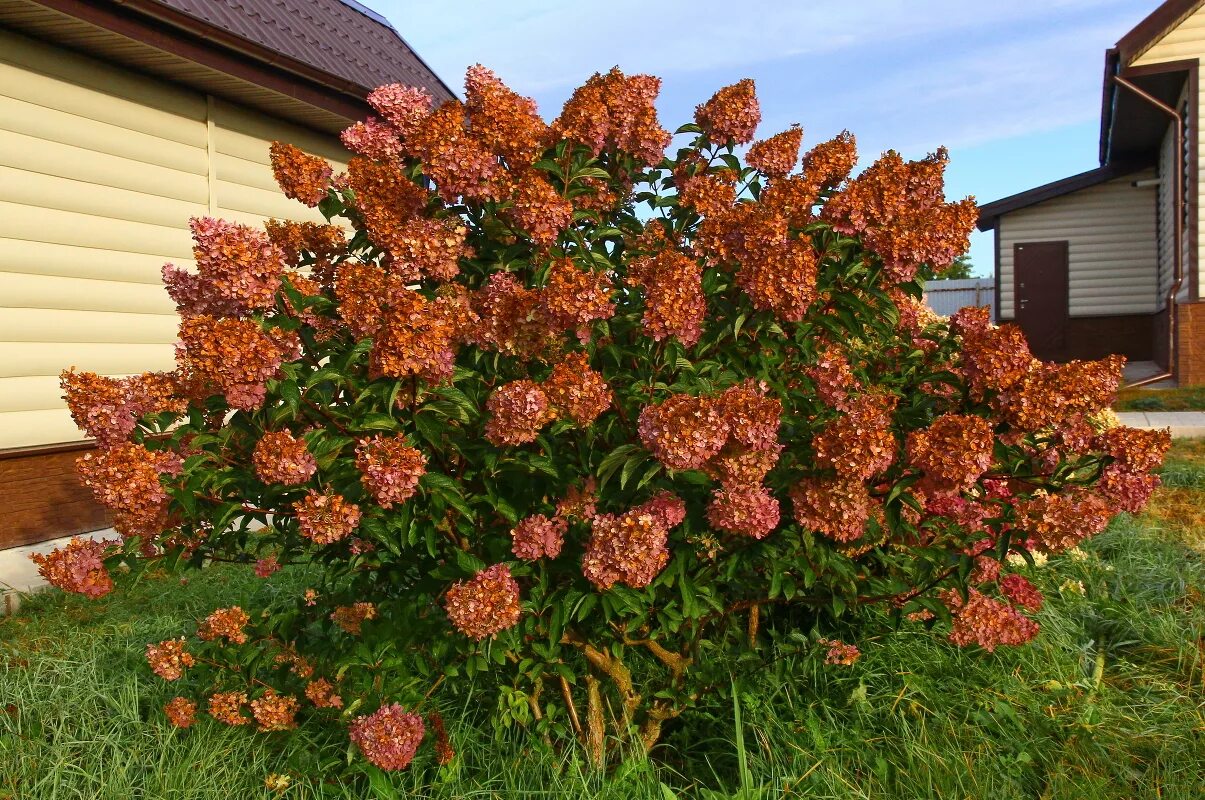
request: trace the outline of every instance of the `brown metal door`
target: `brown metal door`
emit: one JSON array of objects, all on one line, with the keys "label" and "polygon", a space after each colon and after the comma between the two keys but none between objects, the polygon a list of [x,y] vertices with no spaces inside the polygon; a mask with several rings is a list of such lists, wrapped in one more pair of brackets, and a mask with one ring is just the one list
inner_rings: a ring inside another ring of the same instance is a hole
[{"label": "brown metal door", "polygon": [[1034,355],[1045,360],[1056,360],[1063,357],[1066,346],[1066,334],[1068,311],[1068,241],[1014,244],[1014,287],[1015,321],[1024,332]]}]

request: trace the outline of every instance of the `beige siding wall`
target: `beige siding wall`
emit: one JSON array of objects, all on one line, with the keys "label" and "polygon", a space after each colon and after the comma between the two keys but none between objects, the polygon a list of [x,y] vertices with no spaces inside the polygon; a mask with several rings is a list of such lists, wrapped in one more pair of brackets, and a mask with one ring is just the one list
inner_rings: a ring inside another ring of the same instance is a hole
[{"label": "beige siding wall", "polygon": [[1151,188],[1134,188],[1131,182],[1156,177],[1152,169],[1075,192],[1002,216],[999,223],[1000,253],[1000,318],[1011,319],[1014,313],[1013,248],[1017,243],[1067,240],[1069,244],[1069,303],[1071,316],[1096,316],[1154,312],[1156,308],[1157,287],[1156,282],[1156,191]]},{"label": "beige siding wall", "polygon": [[[1134,60],[1130,66],[1144,66],[1174,61],[1195,60],[1199,63],[1205,59],[1205,6],[1187,17]],[[1197,286],[1205,286],[1205,242],[1205,198],[1198,196],[1198,212],[1197,219],[1198,267]],[[1190,120],[1190,130],[1194,130],[1197,137],[1198,164],[1197,169],[1199,193],[1205,194],[1205,126],[1200,125],[1200,120]],[[1198,87],[1199,96],[1197,100],[1198,112],[1205,110],[1205,80],[1201,80]],[[1186,262],[1185,269],[1190,268]]]},{"label": "beige siding wall", "polygon": [[165,261],[192,267],[188,219],[211,213],[257,226],[269,217],[321,220],[319,213],[283,197],[275,187],[268,160],[268,142],[279,138],[331,159],[340,170],[347,156],[336,140],[189,90],[0,30],[0,273],[0,448],[74,441],[82,438],[63,406],[56,375],[70,365],[112,376],[172,368],[176,323],[172,305],[161,285],[160,270]]}]

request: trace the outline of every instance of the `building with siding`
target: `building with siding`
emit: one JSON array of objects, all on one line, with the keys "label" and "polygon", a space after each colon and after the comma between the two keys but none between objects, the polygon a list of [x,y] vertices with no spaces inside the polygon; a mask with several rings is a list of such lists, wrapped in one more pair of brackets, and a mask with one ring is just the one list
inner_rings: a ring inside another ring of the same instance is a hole
[{"label": "building with siding", "polygon": [[210,215],[258,226],[270,217],[322,221],[317,212],[282,196],[273,179],[267,150],[272,140],[286,140],[343,168],[347,158],[337,133],[369,110],[364,99],[375,85],[398,82],[421,86],[443,101],[453,94],[382,17],[349,0],[127,0],[121,3],[68,0],[0,0],[0,508],[0,548],[105,527],[104,515],[77,484],[73,461],[91,444],[84,440],[63,405],[57,375],[70,366],[114,376],[172,368],[177,319],[159,276],[164,262],[191,266],[190,217]]},{"label": "building with siding", "polygon": [[1096,358],[1120,352],[1132,360],[1153,360],[1167,371],[1154,379],[1173,377],[1183,385],[1205,383],[1205,303],[1201,297],[1203,230],[1200,175],[1205,166],[1199,111],[1201,100],[1198,70],[1205,53],[1205,0],[1167,0],[1105,53],[1099,168],[980,206],[979,229],[994,231],[997,320],[1013,322],[1024,330],[1036,355],[1049,359]]}]

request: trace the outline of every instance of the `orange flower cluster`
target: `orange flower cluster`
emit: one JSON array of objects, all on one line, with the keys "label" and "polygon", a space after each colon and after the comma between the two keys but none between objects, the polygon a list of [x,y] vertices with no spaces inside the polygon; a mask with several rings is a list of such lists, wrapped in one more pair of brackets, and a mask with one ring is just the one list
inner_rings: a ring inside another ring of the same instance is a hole
[{"label": "orange flower cluster", "polygon": [[735,84],[721,88],[706,102],[696,107],[695,121],[713,143],[723,145],[731,140],[738,144],[747,144],[753,141],[756,129],[761,119],[760,107],[756,94],[754,82],[750,79],[743,79]]},{"label": "orange flower cluster", "polygon": [[556,504],[556,517],[561,518],[573,518],[585,521],[591,519],[595,515],[597,498],[596,493],[597,488],[595,479],[591,476],[582,487],[573,486],[568,489],[565,496]]},{"label": "orange flower cluster", "polygon": [[813,381],[818,398],[829,407],[842,411],[848,412],[852,407],[848,399],[848,390],[858,387],[858,382],[853,374],[848,359],[840,349],[831,344],[822,348],[817,354],[816,364],[807,368],[804,373]]},{"label": "orange flower cluster", "polygon": [[271,309],[275,304],[275,297],[285,265],[283,252],[273,244],[265,233],[240,224],[204,217],[189,220],[194,242],[193,251],[198,270],[196,274],[188,273],[170,264],[163,266],[163,278],[168,292],[182,316],[207,315],[241,317],[258,310]]},{"label": "orange flower cluster", "polygon": [[825,638],[820,638],[817,643],[822,647],[826,648],[824,663],[828,665],[843,666],[851,666],[862,656],[857,646],[845,643],[839,640],[832,640]]},{"label": "orange flower cluster", "polygon": [[402,142],[407,153],[422,162],[423,173],[436,185],[436,191],[445,202],[452,203],[461,198],[467,201],[499,200],[510,192],[510,176],[487,146],[468,129],[468,117],[462,104],[457,101],[448,101],[419,122],[412,134]]},{"label": "orange flower cluster", "polygon": [[680,170],[674,174],[678,192],[679,202],[683,207],[692,208],[704,217],[716,216],[732,209],[736,199],[735,174],[727,170],[720,173],[687,175]]},{"label": "orange flower cluster", "polygon": [[349,735],[351,740],[360,750],[368,761],[383,770],[394,771],[406,768],[412,761],[425,732],[423,720],[419,715],[410,713],[400,705],[393,703],[382,707],[371,714],[356,717],[349,725]]},{"label": "orange flower cluster", "polygon": [[576,90],[564,106],[561,114],[551,127],[551,137],[569,139],[584,145],[594,156],[605,150],[622,150],[645,164],[655,164],[660,160],[672,137],[658,122],[655,104],[661,82],[659,78],[645,75],[626,76],[616,67],[604,75],[597,73]]},{"label": "orange flower cluster", "polygon": [[772,178],[781,178],[787,176],[795,167],[798,162],[803,133],[802,128],[798,125],[794,125],[788,130],[775,135],[768,139],[756,142],[751,146],[746,157],[746,163]]},{"label": "orange flower cluster", "polygon": [[96,440],[100,446],[107,447],[127,440],[135,428],[139,418],[145,415],[169,412],[176,414],[184,413],[186,402],[176,396],[178,389],[175,377],[172,373],[150,373],[122,378],[110,378],[93,373],[64,370],[60,376],[60,382],[68,408],[76,425]]},{"label": "orange flower cluster", "polygon": [[194,702],[184,697],[176,696],[164,706],[165,714],[172,725],[184,730],[194,724],[197,707]]},{"label": "orange flower cluster", "polygon": [[73,538],[65,545],[57,548],[46,554],[34,553],[29,557],[37,565],[39,574],[51,585],[68,592],[83,594],[91,599],[102,597],[113,590],[113,581],[104,564],[103,560],[114,542],[78,538]]},{"label": "orange flower cluster", "polygon": [[945,203],[943,174],[948,158],[944,147],[923,161],[905,162],[896,151],[889,151],[826,203],[821,216],[840,232],[860,235],[864,245],[881,259],[886,277],[893,282],[911,281],[923,263],[940,272],[968,247],[970,233],[978,219],[978,208],[972,197],[956,203]]},{"label": "orange flower cluster", "polygon": [[325,225],[317,223],[270,219],[264,224],[268,239],[283,253],[286,264],[297,266],[308,266],[312,277],[323,287],[330,287],[334,279],[334,265],[337,258],[347,251],[347,238],[343,229],[335,225]]},{"label": "orange flower cluster", "polygon": [[850,401],[848,409],[843,415],[828,423],[812,440],[817,463],[834,469],[841,477],[865,480],[884,470],[894,462],[897,444],[892,429],[892,417],[897,401],[895,397],[875,392],[867,392]]},{"label": "orange flower cluster", "polygon": [[778,526],[780,519],[780,504],[765,486],[734,486],[716,490],[706,513],[709,524],[716,529],[738,533],[757,539],[765,538]]},{"label": "orange flower cluster", "polygon": [[458,631],[475,640],[482,640],[517,624],[521,616],[520,589],[506,564],[496,564],[477,573],[472,579],[458,582],[448,589],[445,598],[445,609],[452,624]]},{"label": "orange flower cluster", "polygon": [[1097,436],[1093,443],[1094,447],[1113,457],[1120,466],[1135,472],[1148,472],[1159,468],[1163,463],[1165,455],[1171,444],[1171,435],[1169,429],[1145,430],[1122,426],[1118,426],[1107,430]]},{"label": "orange flower cluster", "polygon": [[168,525],[168,509],[169,495],[160,481],[160,476],[178,474],[181,462],[177,455],[169,451],[151,451],[139,444],[126,443],[86,454],[75,462],[83,484],[90,489],[96,501],[112,512],[115,528],[123,537],[140,536],[149,539],[161,533]]},{"label": "orange flower cluster", "polygon": [[1007,603],[991,598],[972,588],[965,603],[957,592],[949,591],[942,594],[943,601],[950,609],[954,620],[948,640],[959,646],[977,645],[992,653],[1000,645],[1018,646],[1029,642],[1037,635],[1039,628],[1037,623],[1021,614],[1012,606]]},{"label": "orange flower cluster", "polygon": [[591,535],[587,543],[582,563],[583,575],[600,590],[605,591],[620,582],[634,588],[641,588],[650,584],[668,563],[669,553],[667,546],[668,532],[686,519],[685,503],[664,491],[646,503],[635,507],[620,515],[603,514],[593,517]]},{"label": "orange flower cluster", "polygon": [[267,688],[260,697],[250,702],[251,711],[260,732],[287,730],[296,727],[295,716],[299,704],[296,698],[289,695],[281,695],[271,688]]},{"label": "orange flower cluster", "polygon": [[505,215],[537,245],[548,246],[556,242],[560,234],[572,224],[574,209],[572,203],[561,196],[553,186],[538,172],[532,170],[522,176],[516,185],[511,197],[511,204]]},{"label": "orange flower cluster", "polygon": [[253,320],[235,319],[219,319],[206,315],[185,318],[181,323],[176,353],[179,372],[194,387],[193,391],[207,393],[212,390],[222,393],[230,405],[247,412],[262,405],[266,391],[264,382],[276,375],[282,363],[299,356],[300,344],[296,334],[276,330],[266,331]]},{"label": "orange flower cluster", "polygon": [[505,384],[494,391],[487,401],[486,406],[491,415],[485,426],[485,438],[497,446],[522,444],[534,441],[542,427],[553,419],[555,415],[543,390],[532,381],[524,379]]},{"label": "orange flower cluster", "polygon": [[304,438],[296,438],[287,430],[266,432],[257,442],[252,452],[252,461],[257,475],[261,481],[268,485],[298,485],[306,482],[317,472],[317,462],[309,452]]},{"label": "orange flower cluster", "polygon": [[465,103],[471,133],[483,143],[486,148],[504,158],[512,168],[530,164],[542,153],[548,128],[540,116],[533,100],[519,95],[504,85],[493,72],[477,63],[467,70],[465,81]]},{"label": "orange flower cluster", "polygon": [[795,520],[805,528],[816,531],[838,542],[847,543],[861,538],[866,531],[867,524],[872,518],[882,519],[882,505],[871,496],[865,484],[860,480],[848,477],[828,478],[809,477],[802,480],[790,491]]},{"label": "orange flower cluster", "polygon": [[435,740],[436,758],[436,763],[443,766],[451,763],[455,756],[455,751],[452,745],[442,716],[437,712],[433,712],[428,715],[428,720],[431,726]]},{"label": "orange flower cluster", "polygon": [[816,145],[803,156],[802,163],[802,175],[805,183],[816,193],[820,191],[835,188],[848,178],[857,162],[856,138],[848,131],[844,131],[832,139]]},{"label": "orange flower cluster", "polygon": [[330,544],[348,536],[358,528],[361,515],[360,509],[356,504],[348,502],[339,494],[322,494],[311,490],[304,499],[293,503],[301,535],[320,545]]},{"label": "orange flower cluster", "polygon": [[1015,574],[1010,574],[1001,578],[998,585],[1001,593],[1014,605],[1027,610],[1035,612],[1040,610],[1044,602],[1044,598],[1040,591],[1025,577]]},{"label": "orange flower cluster", "polygon": [[685,347],[693,346],[700,337],[707,308],[702,286],[702,269],[696,260],[675,249],[665,249],[658,253],[638,258],[629,264],[627,279],[629,283],[644,290],[645,306],[642,323],[647,334],[658,341],[674,335]]},{"label": "orange flower cluster", "polygon": [[485,284],[472,295],[471,305],[480,322],[468,334],[469,341],[479,347],[508,355],[530,356],[541,351],[551,343],[550,333],[537,309],[539,298],[539,292],[524,287],[510,272],[495,272],[489,276]]},{"label": "orange flower cluster", "polygon": [[512,540],[512,550],[517,558],[534,562],[542,557],[555,558],[560,554],[568,522],[562,518],[550,519],[541,513],[524,518],[511,532]]},{"label": "orange flower cluster", "polygon": [[407,500],[416,492],[419,480],[425,472],[427,461],[425,454],[410,446],[404,435],[389,437],[377,435],[369,439],[360,440],[356,448],[356,464],[361,474],[361,482],[381,508],[390,508]]},{"label": "orange flower cluster", "polygon": [[208,703],[208,713],[216,720],[230,726],[240,726],[249,724],[251,720],[242,714],[242,708],[248,704],[248,698],[245,692],[230,691],[214,693],[210,697]]},{"label": "orange flower cluster", "polygon": [[350,606],[339,606],[331,613],[330,618],[337,626],[350,635],[357,636],[361,635],[363,623],[368,620],[375,619],[377,615],[376,606],[369,602],[357,602]]},{"label": "orange flower cluster", "polygon": [[639,413],[638,434],[642,443],[667,468],[675,470],[700,469],[725,446],[730,430],[722,409],[714,398],[676,394],[659,403],[647,406]]},{"label": "orange flower cluster", "polygon": [[569,258],[555,260],[549,268],[546,285],[539,293],[539,301],[542,313],[554,329],[569,330],[583,328],[595,320],[609,319],[615,315],[615,306],[611,299],[615,287],[611,279],[606,273],[577,268]]},{"label": "orange flower cluster", "polygon": [[580,426],[587,427],[611,406],[612,392],[602,375],[591,368],[586,353],[576,352],[566,355],[553,369],[547,380],[542,384],[542,388],[553,411],[558,417],[571,419]]},{"label": "orange flower cluster", "polygon": [[308,683],[304,691],[307,698],[316,708],[343,708],[343,699],[334,691],[334,687],[326,678],[319,678]]},{"label": "orange flower cluster", "polygon": [[464,249],[465,227],[450,219],[435,219],[423,215],[428,199],[427,191],[402,174],[393,165],[354,158],[349,163],[349,182],[356,195],[356,206],[363,216],[365,225],[372,242],[390,254],[392,271],[405,282],[429,278],[440,281],[452,280],[459,272],[458,260]]},{"label": "orange flower cluster", "polygon": [[928,428],[913,431],[907,435],[906,450],[909,463],[925,475],[918,488],[941,492],[962,492],[970,489],[991,465],[995,438],[992,423],[978,416],[947,413],[935,419]]},{"label": "orange flower cluster", "polygon": [[217,609],[205,618],[198,627],[197,636],[204,641],[213,641],[219,638],[224,638],[228,643],[238,645],[245,644],[248,638],[244,629],[251,619],[239,605],[226,608]]},{"label": "orange flower cluster", "polygon": [[1124,356],[1114,355],[1102,360],[1086,362],[1074,361],[1063,364],[1043,364],[1034,367],[997,397],[994,403],[1002,418],[1015,428],[1025,431],[1036,431],[1066,423],[1079,415],[1091,413],[1110,406],[1116,397],[1125,361]]},{"label": "orange flower cluster", "polygon": [[146,659],[153,672],[163,680],[172,681],[180,679],[185,669],[191,667],[195,664],[195,658],[187,651],[184,637],[177,639],[170,639],[154,644],[148,644],[146,650]]},{"label": "orange flower cluster", "polygon": [[397,296],[389,309],[384,325],[376,332],[369,360],[371,375],[399,378],[415,375],[431,385],[440,385],[452,377],[457,340],[461,333],[463,320],[456,319],[460,305],[450,298],[442,297],[429,301],[417,292],[408,291]]},{"label": "orange flower cluster", "polygon": [[333,171],[330,165],[322,158],[310,155],[290,144],[274,141],[269,148],[270,159],[275,179],[286,196],[299,201],[310,207],[316,207],[321,200],[326,197]]},{"label": "orange flower cluster", "polygon": [[1030,536],[1029,549],[1038,549],[1050,554],[1058,553],[1076,546],[1082,541],[1103,531],[1113,513],[1105,499],[1100,496],[1081,489],[1071,489],[1059,494],[1049,494],[1043,491],[1036,492],[1030,497],[1015,500],[1016,527]]}]

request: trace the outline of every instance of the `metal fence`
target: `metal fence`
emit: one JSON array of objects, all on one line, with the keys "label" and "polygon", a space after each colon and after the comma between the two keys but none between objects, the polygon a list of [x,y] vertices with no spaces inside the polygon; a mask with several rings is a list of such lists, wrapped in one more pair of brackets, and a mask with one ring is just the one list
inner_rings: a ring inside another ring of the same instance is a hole
[{"label": "metal fence", "polygon": [[995,319],[995,295],[994,280],[990,278],[972,278],[968,279],[940,280],[929,281],[926,285],[925,301],[932,310],[941,315],[948,316],[967,306],[988,306]]}]

